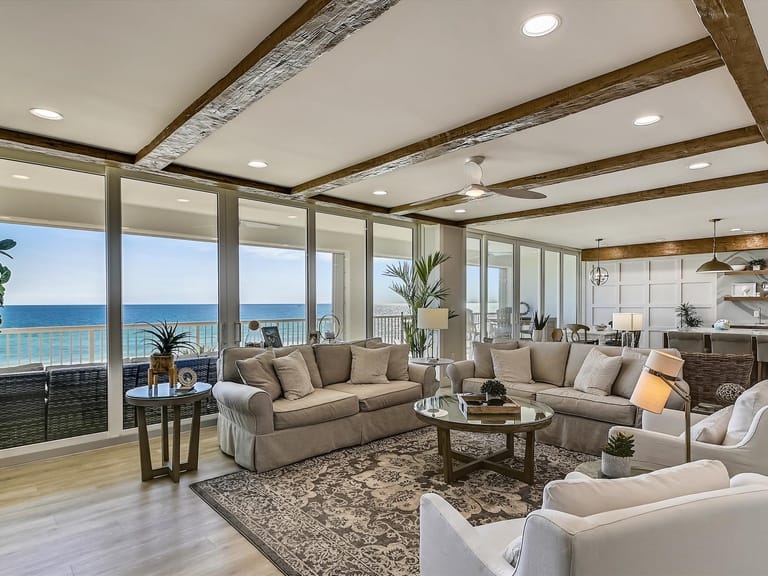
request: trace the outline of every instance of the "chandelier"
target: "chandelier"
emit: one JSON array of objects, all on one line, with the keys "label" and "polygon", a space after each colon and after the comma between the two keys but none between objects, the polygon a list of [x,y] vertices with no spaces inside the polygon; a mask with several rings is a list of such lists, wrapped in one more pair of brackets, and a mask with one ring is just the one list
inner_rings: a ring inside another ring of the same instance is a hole
[{"label": "chandelier", "polygon": [[596,239],[597,245],[597,265],[594,264],[589,274],[589,279],[592,284],[596,286],[601,286],[607,283],[609,276],[608,272],[605,268],[600,266],[599,251],[600,247],[600,243],[603,239],[601,238]]}]

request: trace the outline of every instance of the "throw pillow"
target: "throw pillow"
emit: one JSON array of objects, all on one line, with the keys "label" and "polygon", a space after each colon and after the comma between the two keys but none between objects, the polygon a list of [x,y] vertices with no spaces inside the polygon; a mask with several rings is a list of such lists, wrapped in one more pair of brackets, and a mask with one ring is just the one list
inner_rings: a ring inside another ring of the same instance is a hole
[{"label": "throw pillow", "polygon": [[[691,440],[712,444],[721,445],[725,438],[729,421],[733,411],[733,406],[728,406],[708,416],[702,420],[691,426]],[[685,435],[684,432],[678,436],[683,439]]]},{"label": "throw pillow", "polygon": [[519,562],[520,555],[522,546],[522,535],[514,539],[505,549],[503,553],[504,559],[514,568],[516,568]]},{"label": "throw pillow", "polygon": [[296,400],[312,393],[314,390],[306,363],[300,351],[296,350],[285,357],[273,359],[273,365],[278,376],[284,397],[288,400]]},{"label": "throw pillow", "polygon": [[474,377],[487,379],[494,378],[493,366],[491,354],[491,349],[509,350],[518,349],[519,346],[517,341],[510,341],[508,342],[491,343],[479,342],[473,342],[473,358],[475,366],[474,371]]},{"label": "throw pillow", "polygon": [[556,480],[548,483],[544,490],[542,508],[560,511],[582,517],[613,510],[637,506],[686,495],[728,488],[730,481],[727,469],[721,462],[713,460],[701,460],[677,466],[662,469],[635,477],[614,479]]},{"label": "throw pillow", "polygon": [[502,381],[512,383],[532,383],[532,379],[530,349],[526,347],[513,350],[490,349],[492,359],[493,369],[496,378]]},{"label": "throw pillow", "polygon": [[648,355],[628,348],[623,348],[621,356],[621,368],[614,382],[612,393],[619,396],[629,399],[634,391],[641,374]]},{"label": "throw pillow", "polygon": [[768,404],[768,381],[765,380],[754,385],[739,396],[734,405],[732,415],[729,422],[723,445],[734,445],[739,443],[746,435],[755,416],[760,409]]},{"label": "throw pillow", "polygon": [[236,361],[236,366],[242,380],[245,384],[263,389],[267,391],[273,401],[282,396],[282,389],[278,378],[273,366],[273,362],[275,358],[273,350],[269,349],[263,353],[248,359]]},{"label": "throw pillow", "polygon": [[308,345],[301,345],[297,346],[291,346],[275,349],[275,357],[280,358],[288,355],[295,350],[299,350],[302,354],[308,369],[313,387],[318,388],[322,388],[323,384],[315,357],[315,354],[312,346]]},{"label": "throw pillow", "polygon": [[622,358],[618,356],[611,357],[604,354],[596,349],[594,349],[589,352],[576,377],[574,383],[574,389],[590,394],[602,396],[606,396],[610,395],[613,384],[622,366]]},{"label": "throw pillow", "polygon": [[366,344],[367,348],[375,349],[386,348],[390,350],[387,372],[387,379],[390,381],[409,381],[408,365],[409,361],[409,347],[407,344],[395,345],[368,341]]},{"label": "throw pillow", "polygon": [[368,349],[357,346],[352,346],[351,351],[352,359],[351,368],[350,383],[355,384],[379,384],[388,382],[387,374],[390,352],[389,348]]}]

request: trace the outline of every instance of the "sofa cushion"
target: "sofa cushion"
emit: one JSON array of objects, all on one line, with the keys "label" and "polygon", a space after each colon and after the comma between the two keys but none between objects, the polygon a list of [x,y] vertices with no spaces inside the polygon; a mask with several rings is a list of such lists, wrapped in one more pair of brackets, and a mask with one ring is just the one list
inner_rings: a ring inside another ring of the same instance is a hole
[{"label": "sofa cushion", "polygon": [[351,416],[359,412],[357,397],[338,391],[321,388],[316,390],[311,394],[297,400],[279,399],[273,402],[273,414],[275,430],[305,426],[311,425]]},{"label": "sofa cushion", "polygon": [[350,383],[355,384],[383,384],[388,382],[387,373],[390,352],[389,348],[370,349],[357,346],[352,346],[350,349],[352,357],[350,379]]},{"label": "sofa cushion", "polygon": [[305,362],[303,356],[299,350],[295,350],[283,358],[275,358],[272,363],[279,380],[285,399],[290,400],[296,400],[313,393],[315,389],[312,385],[310,376]]},{"label": "sofa cushion", "polygon": [[635,426],[636,407],[623,397],[615,396],[598,396],[586,393],[570,388],[565,387],[546,390],[536,393],[536,399],[550,406],[559,414],[566,414],[609,423],[631,426]]},{"label": "sofa cushion", "polygon": [[577,375],[574,382],[574,389],[591,394],[601,396],[605,396],[610,395],[614,381],[620,370],[622,365],[622,358],[619,356],[612,357],[604,354],[594,347],[588,354]]},{"label": "sofa cushion", "polygon": [[274,352],[270,349],[263,353],[244,360],[236,360],[236,365],[243,383],[252,386],[265,389],[273,401],[282,396],[282,387],[273,366],[273,362],[275,358]]},{"label": "sofa cushion", "polygon": [[[733,410],[734,406],[728,406],[710,415],[691,426],[690,433],[691,440],[712,444],[721,445],[724,440]],[[685,431],[679,435],[680,439],[685,437]]]},{"label": "sofa cushion", "polygon": [[491,354],[491,349],[508,350],[518,349],[519,346],[517,341],[512,341],[508,342],[492,343],[477,342],[473,342],[473,358],[475,365],[475,377],[488,379],[494,377],[493,366]]},{"label": "sofa cushion", "polygon": [[521,348],[512,350],[490,349],[495,377],[505,383],[532,383],[531,362],[530,348]]},{"label": "sofa cushion", "polygon": [[221,350],[217,361],[217,381],[229,381],[239,383],[243,383],[236,364],[236,360],[244,360],[264,353],[266,349],[258,347],[230,347]]},{"label": "sofa cushion", "polygon": [[352,358],[349,344],[321,344],[314,347],[317,363],[323,386],[343,382],[349,381],[351,370],[351,366]]},{"label": "sofa cushion", "polygon": [[598,346],[580,343],[571,343],[566,368],[564,383],[565,386],[574,386],[576,377],[587,356],[595,348],[607,356],[617,356],[621,355],[621,348],[613,346]]},{"label": "sofa cushion", "polygon": [[355,395],[359,402],[359,409],[363,412],[369,412],[397,405],[416,402],[421,399],[422,389],[419,383],[407,381],[391,381],[385,385],[381,384],[358,384],[342,383],[331,385],[328,389]]},{"label": "sofa cushion", "polygon": [[723,443],[723,445],[734,445],[739,443],[746,435],[753,421],[755,416],[760,409],[768,404],[768,380],[763,380],[742,393],[736,400]]},{"label": "sofa cushion", "polygon": [[[502,382],[506,389],[508,395],[515,396],[527,399],[534,400],[537,392],[554,388],[559,388],[554,385],[547,383],[540,383],[536,382],[526,383],[512,383]],[[462,388],[464,392],[475,393],[479,394],[482,384],[488,379],[480,378],[469,378],[464,380]]]},{"label": "sofa cushion", "polygon": [[409,360],[409,346],[406,344],[397,345],[371,341],[366,341],[366,347],[375,349],[387,347],[390,352],[386,377],[390,381],[407,381],[409,378],[408,366]]},{"label": "sofa cushion", "polygon": [[727,469],[721,462],[713,460],[701,460],[690,463],[663,469],[634,477],[616,479],[556,480],[549,483],[544,487],[542,508],[564,512],[582,517],[618,509],[633,507],[687,495],[729,488],[730,481]]},{"label": "sofa cushion", "polygon": [[308,370],[313,387],[317,388],[321,388],[323,384],[319,371],[312,346],[308,345],[301,345],[297,346],[291,346],[275,349],[274,348],[275,357],[280,358],[286,356],[295,350],[299,350],[303,357]]},{"label": "sofa cushion", "polygon": [[565,342],[521,342],[521,346],[525,346],[531,348],[531,363],[533,380],[537,382],[542,382],[562,386],[564,382],[565,370],[570,347],[570,344]]},{"label": "sofa cushion", "polygon": [[[612,393],[630,399],[651,349],[624,347],[621,352],[622,358],[622,367],[615,381]],[[679,357],[681,356],[677,349],[669,348],[663,348],[658,350]]]}]

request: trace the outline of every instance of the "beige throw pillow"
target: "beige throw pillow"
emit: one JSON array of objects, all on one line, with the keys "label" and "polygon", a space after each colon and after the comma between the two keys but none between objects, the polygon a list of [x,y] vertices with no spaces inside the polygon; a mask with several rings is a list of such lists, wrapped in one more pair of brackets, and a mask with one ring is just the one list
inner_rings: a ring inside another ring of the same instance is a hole
[{"label": "beige throw pillow", "polygon": [[619,356],[611,357],[604,354],[595,348],[589,352],[574,381],[574,389],[590,394],[602,396],[606,396],[610,395],[613,384],[622,366],[622,358]]},{"label": "beige throw pillow", "polygon": [[284,397],[288,400],[297,400],[312,393],[314,390],[306,363],[300,350],[296,350],[285,357],[273,359],[273,364],[281,385]]},{"label": "beige throw pillow", "polygon": [[387,374],[390,352],[388,347],[376,349],[368,349],[357,346],[352,346],[351,351],[352,357],[350,383],[355,384],[379,384],[388,382]]},{"label": "beige throw pillow", "polygon": [[409,361],[409,346],[406,344],[396,345],[367,341],[366,346],[370,349],[377,349],[386,348],[390,350],[387,372],[387,379],[390,381],[409,381],[408,365]]},{"label": "beige throw pillow", "polygon": [[722,445],[736,445],[745,437],[755,416],[760,409],[768,404],[768,379],[754,385],[739,396],[734,405],[732,414],[729,422],[724,440]]},{"label": "beige throw pillow", "polygon": [[527,347],[514,350],[490,349],[492,359],[493,369],[496,378],[504,382],[513,383],[532,383],[532,378],[530,349]]},{"label": "beige throw pillow", "polygon": [[282,394],[282,389],[277,375],[274,370],[273,363],[275,356],[273,350],[269,349],[263,353],[248,359],[236,361],[236,366],[242,380],[245,384],[263,389],[268,392],[272,400],[279,398]]},{"label": "beige throw pillow", "polygon": [[511,341],[509,342],[490,343],[480,342],[473,342],[473,358],[475,366],[474,369],[474,377],[479,378],[494,378],[491,350],[496,349],[504,350],[519,349],[518,341]]},{"label": "beige throw pillow", "polygon": [[[723,443],[731,416],[733,411],[733,406],[729,406],[710,415],[693,425],[690,431],[692,440],[706,443],[720,445]],[[685,431],[679,435],[680,439],[685,437]]]}]

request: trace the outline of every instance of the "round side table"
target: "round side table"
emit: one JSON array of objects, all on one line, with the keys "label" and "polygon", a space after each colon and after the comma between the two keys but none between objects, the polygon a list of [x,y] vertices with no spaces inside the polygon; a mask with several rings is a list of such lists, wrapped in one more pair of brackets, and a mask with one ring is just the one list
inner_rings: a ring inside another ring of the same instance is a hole
[{"label": "round side table", "polygon": [[[198,466],[200,421],[202,400],[211,395],[211,384],[198,382],[189,392],[170,387],[168,383],[162,383],[151,387],[143,386],[128,390],[125,395],[126,402],[135,407],[139,437],[139,442],[142,482],[163,476],[168,476],[177,483],[181,472],[196,470]],[[156,468],[152,467],[146,416],[145,407],[161,407],[162,453],[163,466]],[[187,462],[180,463],[181,409],[181,405],[194,403]],[[168,439],[168,407],[173,409],[173,440],[171,458],[169,462]]]}]

